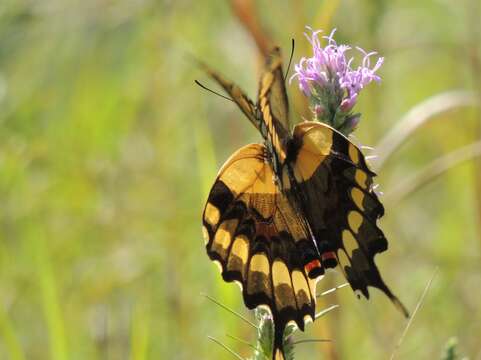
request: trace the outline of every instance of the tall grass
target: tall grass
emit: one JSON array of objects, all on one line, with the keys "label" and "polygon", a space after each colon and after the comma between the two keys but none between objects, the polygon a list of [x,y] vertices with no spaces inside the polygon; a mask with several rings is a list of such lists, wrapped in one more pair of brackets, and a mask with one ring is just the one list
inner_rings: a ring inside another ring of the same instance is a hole
[{"label": "tall grass", "polygon": [[[252,330],[205,301],[200,293],[207,293],[246,315],[237,286],[223,283],[205,253],[200,226],[203,201],[219,167],[238,147],[261,139],[230,103],[207,94],[192,83],[203,75],[189,61],[186,53],[192,52],[241,85],[255,98],[258,54],[256,45],[227,2],[210,1],[39,1],[7,0],[0,2],[0,294],[0,359],[227,359],[231,356],[206,338],[207,333],[218,339],[226,333],[253,342]],[[263,1],[253,2],[259,22],[271,38],[287,50],[292,36],[297,40],[296,61],[305,53],[304,26],[338,28],[338,40],[378,50],[386,59],[381,86],[366,89],[359,100],[359,111],[364,114],[356,137],[361,144],[376,145],[408,110],[434,95],[455,89],[479,92],[477,85],[479,48],[475,41],[480,24],[470,20],[479,0],[445,1],[284,1],[275,3]],[[479,352],[481,280],[477,167],[467,160],[389,207],[381,223],[391,244],[388,252],[375,258],[389,284],[408,306],[413,307],[435,265],[440,269],[428,299],[405,340],[399,355],[414,358],[438,358],[447,338],[457,336],[459,352],[474,358]],[[296,346],[298,360],[319,354],[332,359],[384,359],[391,353],[405,324],[390,304],[374,291],[370,302],[360,301],[346,288],[326,302],[340,304],[342,310],[308,327],[308,338],[334,339],[333,343]],[[479,140],[479,109],[469,107],[445,113],[407,137],[403,146],[393,153],[380,172],[378,180],[386,194],[435,159]],[[300,121],[304,109],[294,86],[289,87],[293,121]],[[331,273],[319,286],[319,292],[344,281],[339,273]],[[234,340],[230,346],[243,357],[251,352],[245,345]]]}]

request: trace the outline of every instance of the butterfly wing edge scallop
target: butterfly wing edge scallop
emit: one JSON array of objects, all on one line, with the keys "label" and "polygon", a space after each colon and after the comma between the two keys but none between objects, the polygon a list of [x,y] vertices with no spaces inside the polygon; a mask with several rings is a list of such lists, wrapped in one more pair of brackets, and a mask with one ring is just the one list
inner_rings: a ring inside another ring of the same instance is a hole
[{"label": "butterfly wing edge scallop", "polygon": [[[328,237],[335,253],[338,264],[354,291],[358,290],[369,299],[368,287],[374,287],[385,293],[399,310],[408,318],[409,314],[404,306],[384,282],[374,261],[375,255],[388,249],[388,243],[383,233],[377,224],[377,220],[384,215],[384,208],[373,189],[373,179],[376,175],[369,167],[360,149],[346,137],[328,125],[316,122],[306,122],[295,125],[294,138],[300,145],[295,163],[293,164],[295,179],[301,186],[303,193],[308,195],[305,201],[307,205],[307,216],[317,239]],[[335,207],[338,215],[329,212],[329,207]],[[316,225],[324,221],[317,232]],[[326,233],[320,230],[322,226],[328,229]],[[320,209],[326,203],[326,208]]]}]

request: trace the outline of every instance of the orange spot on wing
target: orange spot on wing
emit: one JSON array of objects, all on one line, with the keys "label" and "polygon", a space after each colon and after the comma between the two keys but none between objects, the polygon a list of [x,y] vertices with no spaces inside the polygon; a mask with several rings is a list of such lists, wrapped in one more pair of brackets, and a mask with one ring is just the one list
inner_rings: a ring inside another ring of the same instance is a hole
[{"label": "orange spot on wing", "polygon": [[322,253],[321,256],[322,263],[324,268],[334,268],[337,264],[337,260],[335,252],[331,251],[329,251]]},{"label": "orange spot on wing", "polygon": [[321,254],[321,258],[323,262],[324,261],[331,259],[335,259],[336,257],[334,252],[332,251],[327,251],[329,252],[325,252]]},{"label": "orange spot on wing", "polygon": [[316,259],[317,260],[314,260],[305,265],[305,269],[306,273],[309,273],[314,269],[321,267],[321,265],[320,261]]}]

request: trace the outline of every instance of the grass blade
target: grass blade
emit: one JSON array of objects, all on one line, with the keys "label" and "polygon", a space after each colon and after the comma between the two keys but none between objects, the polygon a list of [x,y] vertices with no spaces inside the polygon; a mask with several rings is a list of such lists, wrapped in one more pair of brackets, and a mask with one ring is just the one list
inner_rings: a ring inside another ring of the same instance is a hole
[{"label": "grass blade", "polygon": [[438,268],[436,268],[432,276],[428,282],[414,310],[412,315],[409,319],[403,332],[400,338],[391,355],[390,360],[394,359],[396,354],[405,338],[408,331],[417,313],[425,299],[426,296],[431,286],[434,279],[438,272]]},{"label": "grass blade", "polygon": [[339,285],[335,287],[325,291],[317,295],[316,297],[320,297],[325,296],[334,292],[349,285],[348,283],[344,283],[344,284]]},{"label": "grass blade", "polygon": [[392,190],[385,194],[385,198],[386,202],[395,204],[397,203],[427,184],[436,179],[452,168],[464,162],[481,156],[481,140],[474,143],[456,150],[435,160],[429,164],[422,170],[403,181]]},{"label": "grass blade", "polygon": [[235,336],[228,334],[226,334],[226,336],[241,343],[250,347],[251,349],[256,350],[257,350],[256,347],[247,341],[239,338]]},{"label": "grass blade", "polygon": [[46,237],[43,229],[34,228],[29,231],[30,243],[34,245],[33,250],[36,258],[41,297],[44,315],[46,320],[49,337],[51,356],[52,360],[66,360],[68,357],[66,333],[59,299],[57,286],[55,277],[55,273],[52,267],[52,262],[48,253]]},{"label": "grass blade", "polygon": [[325,315],[333,310],[334,310],[340,306],[336,304],[337,305],[332,305],[316,314],[315,317],[316,320],[321,317],[325,316]]},{"label": "grass blade", "polygon": [[9,318],[8,314],[4,311],[3,306],[0,306],[0,334],[10,359],[13,360],[25,360],[26,358],[21,346],[21,344],[16,334],[14,327]]},{"label": "grass blade", "polygon": [[373,162],[376,171],[380,170],[389,158],[416,130],[441,113],[460,107],[469,106],[478,106],[480,105],[474,92],[458,90],[451,91],[439,94],[432,97],[415,106],[407,112],[378,144],[376,147],[376,151],[379,156],[377,161]]},{"label": "grass blade", "polygon": [[131,329],[131,360],[143,360],[147,359],[147,350],[149,345],[150,335],[150,329],[149,322],[150,316],[146,312],[145,307],[141,304],[136,304],[134,309],[132,322]]},{"label": "grass blade", "polygon": [[218,340],[210,336],[208,336],[209,339],[222,347],[231,354],[235,357],[240,360],[244,360],[242,357],[227,346]]},{"label": "grass blade", "polygon": [[253,323],[239,313],[229,308],[210,296],[206,294],[200,294],[202,295],[206,297],[206,298],[214,303],[219,306],[223,308],[229,312],[236,316],[251,326],[256,329],[258,329],[258,327]]},{"label": "grass blade", "polygon": [[300,340],[292,343],[295,345],[306,343],[311,343],[328,342],[332,342],[332,340],[328,339],[303,339],[305,340]]}]

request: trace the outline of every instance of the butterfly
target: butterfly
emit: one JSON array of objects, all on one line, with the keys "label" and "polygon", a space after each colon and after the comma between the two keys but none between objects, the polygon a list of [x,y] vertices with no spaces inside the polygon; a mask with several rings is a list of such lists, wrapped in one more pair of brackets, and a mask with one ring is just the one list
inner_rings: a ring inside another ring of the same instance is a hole
[{"label": "butterfly", "polygon": [[219,265],[223,279],[228,282],[236,282],[241,286],[244,303],[250,310],[262,305],[268,308],[274,320],[274,343],[273,360],[284,360],[283,335],[286,325],[294,322],[302,331],[307,322],[315,320],[316,284],[322,277],[326,269],[339,266],[353,290],[369,298],[368,286],[376,287],[385,293],[407,317],[408,311],[385,284],[374,262],[374,255],[387,250],[387,241],[376,220],[383,215],[384,209],[373,189],[373,173],[369,168],[361,151],[345,136],[333,128],[323,123],[306,121],[299,123],[291,130],[289,119],[289,109],[280,49],[276,46],[266,58],[264,69],[260,79],[258,98],[256,104],[236,85],[204,65],[204,69],[224,90],[261,134],[263,139],[263,144],[249,144],[236,151],[221,168],[210,192],[203,213],[203,232],[208,257]]}]

